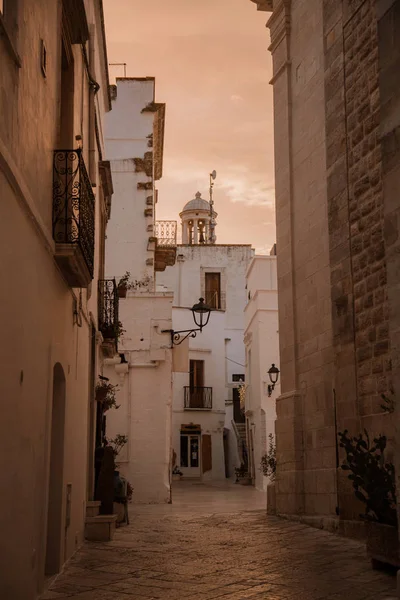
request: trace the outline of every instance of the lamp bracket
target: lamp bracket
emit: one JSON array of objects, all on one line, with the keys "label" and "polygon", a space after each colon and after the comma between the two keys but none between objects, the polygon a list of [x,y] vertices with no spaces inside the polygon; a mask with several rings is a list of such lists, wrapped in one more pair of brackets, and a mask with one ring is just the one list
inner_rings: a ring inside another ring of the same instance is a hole
[{"label": "lamp bracket", "polygon": [[[202,328],[198,328],[196,329],[186,330],[182,330],[176,331],[172,329],[161,330],[161,333],[170,333],[171,339],[171,345],[180,345],[183,341],[189,337],[194,338],[197,336],[197,331],[202,331]],[[180,335],[185,334],[187,335]]]}]

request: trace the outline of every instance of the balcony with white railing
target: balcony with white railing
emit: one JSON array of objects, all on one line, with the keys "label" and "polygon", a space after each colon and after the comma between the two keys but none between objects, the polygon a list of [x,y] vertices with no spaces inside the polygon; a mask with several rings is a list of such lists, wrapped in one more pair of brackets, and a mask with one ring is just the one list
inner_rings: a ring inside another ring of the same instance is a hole
[{"label": "balcony with white railing", "polygon": [[156,221],[155,228],[156,245],[155,254],[155,270],[159,272],[164,271],[167,266],[173,266],[176,261],[177,237],[177,221]]}]

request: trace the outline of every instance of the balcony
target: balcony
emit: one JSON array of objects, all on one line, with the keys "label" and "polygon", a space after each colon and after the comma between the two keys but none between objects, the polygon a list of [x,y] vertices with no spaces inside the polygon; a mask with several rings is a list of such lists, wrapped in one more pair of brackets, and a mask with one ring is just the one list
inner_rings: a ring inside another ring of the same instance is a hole
[{"label": "balcony", "polygon": [[56,244],[55,258],[68,283],[72,287],[87,287],[93,278],[94,266],[95,216],[95,199],[82,154],[82,150],[58,150],[54,152],[53,169],[53,209],[52,220],[53,238]]},{"label": "balcony", "polygon": [[185,410],[212,410],[212,387],[198,387],[184,386],[184,406]]},{"label": "balcony", "polygon": [[115,279],[108,279],[106,280],[99,280],[98,285],[98,327],[103,337],[103,342],[102,349],[104,356],[112,358],[116,354],[118,347],[117,329],[119,318],[119,298]]},{"label": "balcony", "polygon": [[155,225],[155,236],[157,239],[155,253],[155,271],[161,272],[164,271],[167,266],[173,266],[176,261],[177,233],[177,221],[157,221]]}]

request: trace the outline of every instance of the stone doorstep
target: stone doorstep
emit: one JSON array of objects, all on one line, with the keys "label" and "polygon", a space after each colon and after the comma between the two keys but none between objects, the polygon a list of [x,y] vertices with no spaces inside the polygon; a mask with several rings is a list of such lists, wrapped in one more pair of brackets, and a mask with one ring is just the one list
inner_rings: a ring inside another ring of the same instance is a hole
[{"label": "stone doorstep", "polygon": [[98,516],[99,514],[101,503],[100,501],[88,501],[86,504],[86,516],[87,518],[94,517]]},{"label": "stone doorstep", "polygon": [[112,541],[116,528],[117,514],[112,515],[99,515],[92,517],[87,517],[85,521],[85,539],[91,541]]}]

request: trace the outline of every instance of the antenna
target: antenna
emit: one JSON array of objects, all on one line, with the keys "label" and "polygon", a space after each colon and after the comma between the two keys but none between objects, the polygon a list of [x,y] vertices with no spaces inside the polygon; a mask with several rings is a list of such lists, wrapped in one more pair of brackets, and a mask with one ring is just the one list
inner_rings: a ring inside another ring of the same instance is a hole
[{"label": "antenna", "polygon": [[215,222],[213,206],[214,205],[213,198],[213,188],[214,184],[213,182],[216,178],[217,173],[214,169],[210,174],[210,185],[209,189],[210,201],[209,200],[210,208],[210,224],[209,243],[214,245],[215,241]]}]

